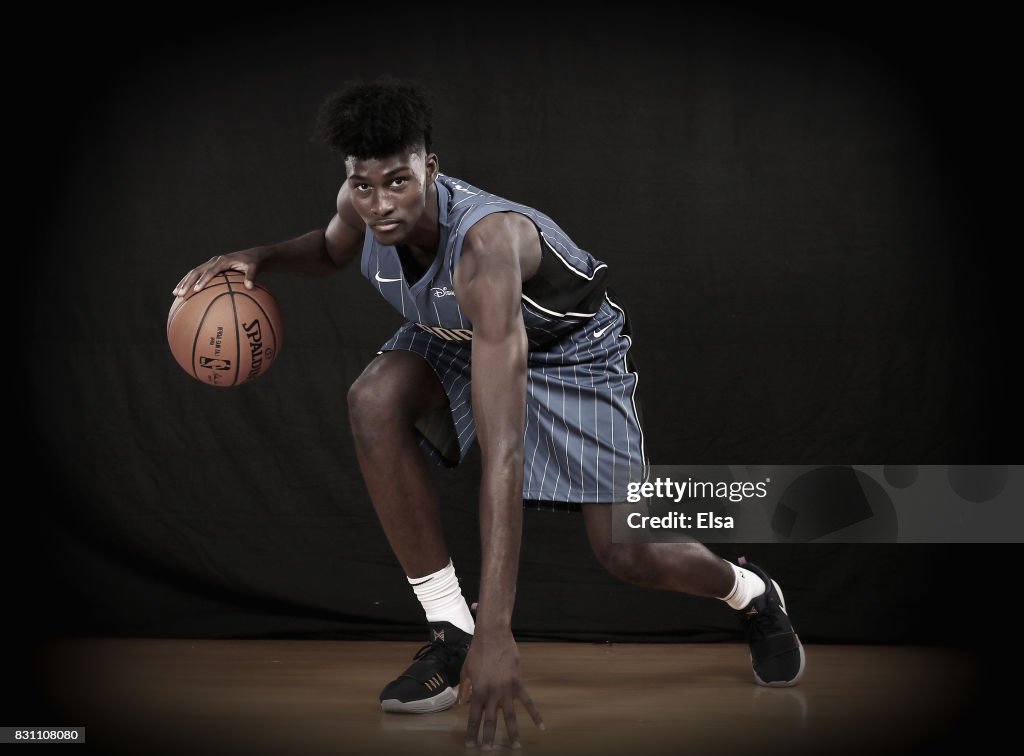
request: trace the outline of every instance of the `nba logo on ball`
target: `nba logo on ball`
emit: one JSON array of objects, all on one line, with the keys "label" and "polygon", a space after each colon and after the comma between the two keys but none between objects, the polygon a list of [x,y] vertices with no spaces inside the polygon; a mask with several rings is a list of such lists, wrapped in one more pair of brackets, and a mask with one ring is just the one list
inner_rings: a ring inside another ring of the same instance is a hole
[{"label": "nba logo on ball", "polygon": [[282,321],[278,305],[268,290],[256,283],[252,289],[244,288],[244,274],[236,271],[225,271],[214,276],[203,289],[187,299],[176,299],[168,314],[167,339],[174,358],[189,375],[207,384],[220,387],[236,386],[253,380],[266,372],[276,359],[282,344]]}]

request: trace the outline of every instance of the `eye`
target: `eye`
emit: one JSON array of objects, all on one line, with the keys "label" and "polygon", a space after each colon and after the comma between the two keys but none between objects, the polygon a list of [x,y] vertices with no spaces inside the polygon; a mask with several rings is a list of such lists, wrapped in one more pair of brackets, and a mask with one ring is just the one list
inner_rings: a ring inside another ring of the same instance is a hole
[{"label": "eye", "polygon": [[396,186],[401,186],[408,183],[409,179],[403,176],[400,176],[393,178],[392,183]]},{"label": "eye", "polygon": [[369,187],[369,185],[363,182],[356,184],[356,187],[357,191],[366,191]]}]

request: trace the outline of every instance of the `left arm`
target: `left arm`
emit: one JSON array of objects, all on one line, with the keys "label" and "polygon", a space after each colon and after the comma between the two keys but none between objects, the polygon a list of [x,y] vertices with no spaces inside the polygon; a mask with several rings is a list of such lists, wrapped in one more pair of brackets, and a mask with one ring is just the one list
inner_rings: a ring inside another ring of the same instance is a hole
[{"label": "left arm", "polygon": [[[514,701],[521,699],[538,725],[542,726],[539,715],[521,683],[516,645],[511,632],[511,619],[515,599],[522,526],[523,440],[526,408],[527,362],[527,339],[521,311],[522,260],[530,258],[530,244],[537,245],[537,234],[532,222],[518,214],[498,213],[479,221],[468,233],[454,278],[457,300],[473,325],[472,358],[472,405],[481,452],[480,519],[482,559],[481,589],[476,630],[465,666],[463,691],[468,688],[471,702],[467,739],[492,745],[499,708],[503,713],[511,743],[519,743]],[[482,715],[484,730],[478,735]]]}]

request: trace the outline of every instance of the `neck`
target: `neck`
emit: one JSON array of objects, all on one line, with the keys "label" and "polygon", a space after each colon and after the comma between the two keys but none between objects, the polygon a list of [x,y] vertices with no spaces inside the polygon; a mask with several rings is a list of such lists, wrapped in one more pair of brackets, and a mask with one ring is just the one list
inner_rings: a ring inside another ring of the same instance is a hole
[{"label": "neck", "polygon": [[435,252],[438,245],[440,237],[438,214],[439,210],[438,198],[436,185],[432,181],[427,188],[427,197],[424,211],[418,224],[406,241],[407,245],[424,251]]}]

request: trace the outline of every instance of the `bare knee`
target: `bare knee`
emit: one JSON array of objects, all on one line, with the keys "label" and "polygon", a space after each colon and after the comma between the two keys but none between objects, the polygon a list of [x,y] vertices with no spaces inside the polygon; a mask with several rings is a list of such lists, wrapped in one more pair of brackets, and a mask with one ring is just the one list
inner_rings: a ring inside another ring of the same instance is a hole
[{"label": "bare knee", "polygon": [[386,411],[387,403],[383,398],[380,383],[373,376],[363,372],[350,387],[347,394],[347,402],[349,411],[353,424],[361,424],[367,421],[372,421]]},{"label": "bare knee", "polygon": [[625,582],[637,585],[649,585],[652,579],[648,549],[651,545],[643,543],[616,543],[613,538],[612,515],[612,504],[587,504],[582,507],[589,542],[597,561],[613,576]]},{"label": "bare knee", "polygon": [[351,427],[357,440],[370,444],[384,435],[398,431],[409,431],[424,413],[447,401],[439,382],[429,366],[417,355],[401,352],[391,352],[380,356],[370,363],[349,389],[347,398]]},{"label": "bare knee", "polygon": [[624,582],[636,585],[647,585],[651,577],[645,553],[646,544],[636,544],[614,543],[608,542],[599,546],[593,545],[594,552],[598,561],[611,575]]},{"label": "bare knee", "polygon": [[366,446],[370,446],[384,435],[400,429],[412,428],[414,420],[410,413],[403,411],[401,397],[388,390],[388,386],[364,374],[353,383],[347,394],[350,423],[354,436]]}]

